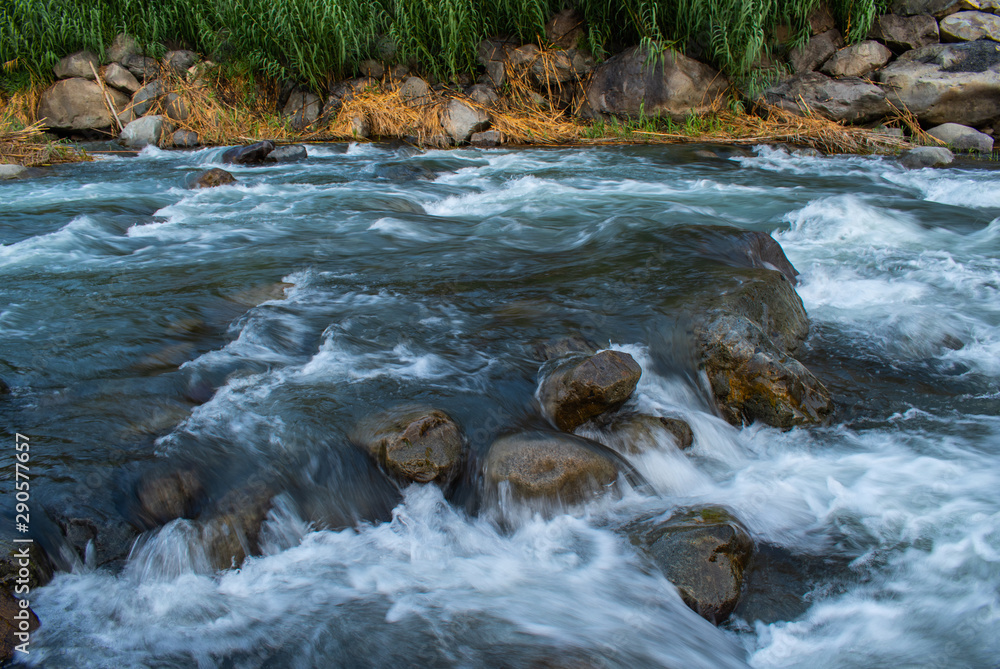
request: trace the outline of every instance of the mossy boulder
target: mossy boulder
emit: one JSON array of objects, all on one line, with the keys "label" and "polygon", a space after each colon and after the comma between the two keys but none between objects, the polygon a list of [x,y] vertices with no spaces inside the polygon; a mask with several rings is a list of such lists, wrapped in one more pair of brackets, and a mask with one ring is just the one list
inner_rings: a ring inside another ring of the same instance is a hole
[{"label": "mossy boulder", "polygon": [[367,418],[358,425],[350,439],[364,450],[391,475],[403,481],[449,483],[456,477],[464,460],[465,450],[465,440],[456,422],[443,411],[423,405],[403,405]]},{"label": "mossy boulder", "polygon": [[641,368],[628,353],[607,350],[591,356],[570,358],[559,364],[542,379],[538,391],[538,397],[544,414],[560,429],[570,431],[594,417],[622,406],[634,392],[642,372]]},{"label": "mossy boulder", "polygon": [[723,622],[737,606],[743,586],[745,572],[754,553],[754,543],[749,533],[737,519],[722,507],[703,507],[676,514],[664,521],[646,520],[630,524],[623,529],[629,539],[677,588],[686,604],[700,615],[716,624]]}]

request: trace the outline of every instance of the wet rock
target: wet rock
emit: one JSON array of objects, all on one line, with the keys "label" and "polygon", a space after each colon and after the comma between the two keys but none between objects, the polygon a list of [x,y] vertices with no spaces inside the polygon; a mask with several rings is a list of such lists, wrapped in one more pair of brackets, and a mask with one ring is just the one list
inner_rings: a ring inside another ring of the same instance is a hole
[{"label": "wet rock", "polygon": [[457,424],[443,411],[420,405],[404,405],[368,418],[361,422],[352,435],[351,440],[372,456],[376,462],[394,476],[407,481],[449,483],[455,478],[464,460],[465,440]]},{"label": "wet rock", "polygon": [[961,151],[973,151],[986,154],[992,153],[994,141],[992,137],[967,126],[954,123],[946,123],[927,130],[929,135],[946,143],[950,149]]},{"label": "wet rock", "polygon": [[270,154],[275,148],[274,143],[268,140],[267,140],[244,146],[239,146],[228,149],[222,155],[220,159],[222,163],[246,165],[255,165],[267,162]]},{"label": "wet rock", "polygon": [[988,39],[962,43],[931,45],[905,53],[875,75],[887,90],[889,99],[900,109],[905,107],[916,115],[923,124],[934,125],[952,122],[977,127],[1000,117],[1000,44]]},{"label": "wet rock", "polygon": [[[59,80],[41,94],[36,115],[49,129],[69,131],[107,128],[111,126],[112,120],[105,101],[103,92],[96,82],[80,78]],[[117,109],[124,108],[128,102],[128,97],[113,89],[107,89]]]},{"label": "wet rock", "polygon": [[192,188],[208,188],[231,184],[237,181],[232,174],[219,168],[213,168],[202,173],[195,178]]},{"label": "wet rock", "polygon": [[182,75],[186,73],[188,69],[195,65],[200,59],[197,53],[189,50],[175,50],[166,52],[163,59],[164,65],[170,68],[177,73]]},{"label": "wet rock", "polygon": [[171,139],[174,146],[180,148],[191,148],[199,146],[200,142],[199,136],[195,131],[181,129],[174,132]]},{"label": "wet rock", "polygon": [[886,14],[876,18],[872,27],[871,37],[884,43],[889,49],[897,54],[940,42],[938,22],[932,16],[922,15],[907,17],[891,14]]},{"label": "wet rock", "polygon": [[[19,165],[5,164],[0,164],[0,180],[12,179],[17,178],[23,175],[27,172],[27,168]],[[9,391],[9,388],[0,380],[0,394],[4,394]]]},{"label": "wet rock", "polygon": [[600,346],[582,335],[574,334],[572,335],[552,338],[535,342],[532,347],[535,359],[545,361],[575,353],[586,354],[594,354],[599,350]]},{"label": "wet rock", "polygon": [[105,51],[105,55],[109,62],[113,62],[122,63],[131,56],[140,54],[135,38],[125,33],[120,33],[113,39],[111,44]]},{"label": "wet rock", "polygon": [[197,473],[192,469],[171,472],[155,472],[147,475],[139,483],[136,489],[136,497],[138,501],[138,519],[148,527],[156,527],[178,518],[188,518],[193,517],[204,495],[204,491]]},{"label": "wet rock", "polygon": [[776,427],[785,427],[822,422],[833,409],[829,391],[793,356],[808,334],[809,322],[800,298],[786,278],[779,272],[768,270],[745,270],[737,287],[694,308],[695,325],[694,330],[700,354],[699,366],[707,375],[716,404],[726,419],[735,425],[757,421]]},{"label": "wet rock", "polygon": [[241,488],[230,491],[219,500],[199,519],[202,524],[202,541],[207,555],[217,569],[237,568],[248,556],[260,553],[258,541],[261,527],[271,507],[274,490],[262,482],[255,482]]},{"label": "wet rock", "polygon": [[960,42],[971,41],[986,38],[996,41],[1000,41],[1000,17],[988,13],[976,11],[962,11],[943,18],[940,22],[940,37],[943,42]]},{"label": "wet rock", "polygon": [[795,73],[802,73],[815,70],[837,52],[843,45],[843,38],[838,30],[830,30],[813,37],[805,44],[790,51],[788,55],[788,61]]},{"label": "wet rock", "polygon": [[724,509],[717,507],[704,507],[678,514],[662,522],[640,521],[624,528],[629,540],[642,551],[677,588],[685,603],[700,615],[716,624],[723,622],[737,606],[743,586],[745,572],[753,556],[754,545],[749,533],[736,518]]},{"label": "wet rock", "polygon": [[484,479],[489,489],[496,490],[502,484],[507,484],[516,499],[541,500],[565,504],[577,503],[610,490],[617,480],[620,464],[605,447],[598,443],[572,435],[539,431],[513,434],[499,438],[491,445],[483,466]]},{"label": "wet rock", "polygon": [[488,114],[481,109],[475,108],[460,100],[451,99],[444,106],[441,112],[441,123],[447,133],[456,144],[466,143],[474,133],[483,131],[488,128],[490,120]]},{"label": "wet rock", "polygon": [[951,151],[943,147],[916,147],[905,152],[900,156],[899,161],[901,165],[909,169],[918,169],[928,167],[943,167],[951,164],[954,160],[954,156]]},{"label": "wet rock", "polygon": [[545,34],[548,41],[552,46],[563,49],[575,48],[582,39],[586,37],[585,21],[582,15],[576,9],[566,9],[553,15],[545,25]]},{"label": "wet rock", "polygon": [[306,147],[302,145],[284,145],[276,148],[269,154],[269,158],[275,162],[282,163],[299,162],[308,158]]},{"label": "wet rock", "polygon": [[859,78],[849,77],[833,79],[817,72],[806,72],[781,81],[762,92],[762,99],[768,104],[800,116],[818,114],[831,120],[858,123],[873,121],[885,116],[891,110],[885,92],[879,87]]},{"label": "wet rock", "polygon": [[682,451],[693,446],[693,432],[689,424],[680,418],[652,416],[642,414],[619,412],[610,416],[605,424],[598,427],[581,427],[575,432],[580,436],[595,440],[624,455],[636,455],[659,448],[663,443],[672,442]]},{"label": "wet rock", "polygon": [[137,118],[143,116],[148,112],[166,95],[166,90],[163,82],[157,79],[150,82],[140,88],[132,98],[131,108]]},{"label": "wet rock", "polygon": [[91,558],[94,565],[101,566],[125,560],[128,556],[139,533],[134,527],[120,520],[116,521],[95,520],[90,518],[67,518],[58,521],[66,541],[76,552],[80,560],[85,563]]},{"label": "wet rock", "polygon": [[501,144],[503,140],[502,135],[499,131],[493,130],[488,130],[486,131],[474,133],[470,138],[470,144],[477,147],[489,148],[490,147],[495,147]]},{"label": "wet rock", "polygon": [[706,113],[712,110],[717,101],[724,99],[729,84],[725,77],[709,66],[672,51],[651,63],[648,52],[640,47],[633,47],[605,61],[594,72],[586,91],[586,98],[591,114],[636,117],[642,112],[647,116],[660,115],[678,121],[693,113]]},{"label": "wet rock", "polygon": [[424,167],[400,162],[377,164],[373,171],[375,177],[396,181],[411,181],[417,179],[430,179],[434,177],[434,172]]},{"label": "wet rock", "polygon": [[322,108],[322,100],[316,95],[307,91],[297,90],[293,91],[283,109],[283,113],[286,117],[290,117],[292,126],[298,130],[303,130],[315,122],[320,116]]},{"label": "wet rock", "polygon": [[410,106],[418,106],[428,104],[431,99],[431,93],[430,88],[426,81],[418,77],[409,77],[399,86],[399,94],[404,103]]},{"label": "wet rock", "polygon": [[690,229],[699,237],[699,250],[703,256],[718,260],[730,266],[737,267],[772,269],[781,272],[792,285],[796,284],[799,273],[787,258],[780,244],[767,233],[728,226],[700,225]]},{"label": "wet rock", "polygon": [[840,49],[821,68],[822,73],[835,77],[861,77],[886,64],[892,56],[892,52],[886,47],[874,40],[868,40]]},{"label": "wet rock", "polygon": [[178,121],[186,121],[190,115],[188,104],[184,97],[176,93],[169,93],[164,100],[164,110],[168,118]]},{"label": "wet rock", "polygon": [[125,68],[117,63],[112,63],[100,69],[101,75],[107,85],[117,89],[129,95],[136,93],[141,86],[137,79]]},{"label": "wet rock", "polygon": [[541,381],[537,394],[544,414],[560,429],[569,431],[600,414],[617,409],[625,403],[634,391],[642,373],[641,368],[629,354],[616,351],[603,351],[591,356],[570,359],[559,365]]},{"label": "wet rock", "polygon": [[491,107],[495,105],[499,102],[499,97],[493,87],[483,84],[476,84],[468,89],[465,93],[469,100],[479,105],[486,107]]},{"label": "wet rock", "polygon": [[99,62],[97,55],[90,51],[79,51],[68,56],[61,58],[53,69],[56,79],[82,78],[92,80],[96,79],[94,73],[98,68]]},{"label": "wet rock", "polygon": [[155,79],[159,76],[160,72],[159,64],[155,59],[136,54],[134,54],[122,59],[121,64],[126,68],[140,81],[151,81]]},{"label": "wet rock", "polygon": [[166,118],[160,115],[155,115],[139,118],[125,126],[120,136],[120,141],[129,148],[142,148],[149,145],[161,146],[165,138],[172,130]]},{"label": "wet rock", "polygon": [[[30,634],[40,627],[39,620],[29,605],[29,600],[16,598],[5,589],[1,589],[0,594],[0,662],[5,663],[12,660],[17,652],[17,646],[30,640]],[[30,644],[26,648],[30,649]]]}]

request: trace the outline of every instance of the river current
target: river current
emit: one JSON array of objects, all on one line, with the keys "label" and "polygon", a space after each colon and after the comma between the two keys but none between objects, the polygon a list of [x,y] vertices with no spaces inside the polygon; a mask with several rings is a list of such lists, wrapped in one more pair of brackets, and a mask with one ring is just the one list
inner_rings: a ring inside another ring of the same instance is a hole
[{"label": "river current", "polygon": [[[228,168],[238,184],[190,191],[190,175],[216,165],[222,149],[107,157],[0,184],[0,374],[14,391],[0,400],[4,444],[20,432],[31,437],[33,530],[53,538],[67,518],[89,519],[98,528],[123,526],[132,511],[136,478],[155,466],[195,466],[215,491],[261,477],[280,482],[261,535],[262,553],[225,572],[211,568],[185,519],[145,532],[126,557],[103,564],[93,542],[81,555],[63,545],[61,571],[31,598],[41,623],[24,664],[40,667],[756,667],[997,667],[1000,648],[1000,173],[984,162],[907,172],[889,157],[816,157],[770,146],[748,151],[679,147],[420,151],[390,144],[310,145],[304,163]],[[346,439],[354,424],[371,412],[402,400],[445,408],[461,424],[475,455],[505,430],[537,424],[535,343],[575,332],[632,355],[644,368],[632,405],[646,413],[681,416],[693,426],[694,446],[684,453],[665,442],[629,459],[650,486],[553,516],[524,514],[514,523],[497,523],[480,507],[473,470],[453,491],[415,484],[398,491]],[[827,426],[783,430],[758,425],[735,429],[716,414],[677,329],[676,304],[721,266],[699,229],[720,224],[771,233],[800,273],[798,289],[813,324],[801,361],[829,387],[838,408]],[[741,604],[719,628],[687,609],[673,586],[612,529],[631,518],[699,504],[724,505],[746,525],[758,546]],[[12,472],[4,470],[2,523],[12,524]]]}]

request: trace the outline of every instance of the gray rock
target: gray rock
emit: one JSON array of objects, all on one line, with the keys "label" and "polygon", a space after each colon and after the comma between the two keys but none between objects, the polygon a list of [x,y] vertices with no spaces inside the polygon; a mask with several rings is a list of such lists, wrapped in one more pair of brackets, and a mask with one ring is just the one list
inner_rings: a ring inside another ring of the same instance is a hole
[{"label": "gray rock", "polygon": [[404,405],[365,419],[352,433],[351,440],[363,449],[393,476],[407,481],[449,483],[457,476],[465,458],[465,440],[457,424],[444,412],[430,407],[418,405]]},{"label": "gray rock", "polygon": [[136,117],[141,117],[150,111],[166,94],[166,88],[161,80],[156,79],[151,81],[142,87],[133,95],[131,103],[131,108]]},{"label": "gray rock", "polygon": [[133,54],[123,59],[122,64],[141,82],[154,80],[159,76],[160,70],[158,62],[154,59],[137,54]]},{"label": "gray rock", "polygon": [[922,15],[931,15],[939,19],[956,12],[962,8],[964,0],[894,0],[890,7],[892,13],[905,16]]},{"label": "gray rock", "polygon": [[948,16],[940,21],[940,32],[941,40],[945,42],[960,42],[977,40],[985,37],[995,41],[1000,41],[1000,17],[987,13],[976,11],[963,11]]},{"label": "gray rock", "polygon": [[509,59],[512,52],[516,49],[516,45],[504,40],[492,39],[482,41],[477,47],[477,60],[486,70],[488,82],[498,88],[506,82],[506,69],[505,64]]},{"label": "gray rock", "polygon": [[886,64],[892,56],[892,52],[885,46],[876,41],[870,40],[851,45],[839,50],[822,66],[821,71],[829,76],[838,77],[861,77]]},{"label": "gray rock", "polygon": [[596,67],[596,61],[592,55],[583,51],[575,49],[569,49],[566,53],[571,59],[571,63],[572,71],[576,79],[584,80]]},{"label": "gray rock", "polygon": [[173,50],[166,53],[163,60],[165,66],[170,68],[179,74],[185,74],[189,68],[195,65],[200,59],[197,53],[187,50]]},{"label": "gray rock", "polygon": [[922,124],[933,125],[952,122],[975,127],[980,126],[1000,117],[1000,44],[988,39],[970,42],[933,45],[907,52],[875,75],[887,91],[889,100],[900,109],[905,108],[917,115]]},{"label": "gray rock", "polygon": [[358,139],[364,139],[368,138],[371,132],[371,127],[367,117],[360,115],[352,115],[349,120],[349,126],[348,130],[351,136]]},{"label": "gray rock", "polygon": [[537,431],[514,434],[502,437],[493,442],[483,463],[483,476],[489,491],[496,491],[503,483],[508,486],[513,497],[520,500],[541,500],[558,504],[574,504],[612,490],[619,474],[620,462],[609,449],[596,442],[567,434]]},{"label": "gray rock", "polygon": [[236,183],[235,177],[230,173],[219,168],[212,168],[196,176],[193,180],[191,187],[195,189],[216,187]]},{"label": "gray rock", "polygon": [[377,79],[381,79],[385,73],[385,69],[382,63],[376,60],[370,59],[361,61],[359,65],[359,69],[362,75]]},{"label": "gray rock", "polygon": [[904,152],[899,159],[900,164],[909,169],[918,169],[928,167],[942,167],[953,163],[954,157],[951,151],[942,147],[918,147]]},{"label": "gray rock", "polygon": [[[27,172],[27,168],[19,165],[9,164],[0,164],[0,180],[12,179],[20,177]],[[0,394],[6,394],[10,392],[9,387],[0,379]]]},{"label": "gray rock", "polygon": [[390,77],[394,80],[403,80],[409,76],[409,69],[406,65],[400,64],[394,64],[389,71]]},{"label": "gray rock", "polygon": [[499,102],[499,97],[493,87],[483,84],[477,84],[467,89],[465,93],[469,100],[485,107],[491,107]]},{"label": "gray rock", "polygon": [[877,17],[874,22],[871,34],[872,38],[882,42],[890,49],[897,54],[940,42],[938,23],[933,17],[925,15],[918,15],[910,17],[905,17],[892,14],[888,14]]},{"label": "gray rock", "polygon": [[136,40],[131,36],[120,32],[113,40],[111,44],[105,51],[105,55],[109,62],[115,62],[123,64],[125,60],[131,56],[140,54]]},{"label": "gray rock", "polygon": [[877,120],[890,112],[886,94],[881,88],[862,79],[849,77],[833,79],[816,72],[806,72],[781,81],[762,92],[761,97],[767,104],[775,106],[797,115],[804,116],[814,113],[832,120],[862,123]]},{"label": "gray rock", "polygon": [[187,120],[190,115],[190,112],[186,100],[180,95],[176,93],[169,93],[164,100],[164,109],[167,116],[172,120],[181,121]]},{"label": "gray rock", "polygon": [[754,553],[753,540],[744,526],[726,510],[719,507],[704,507],[677,514],[665,521],[639,521],[626,526],[623,530],[628,536],[677,588],[686,604],[700,615],[716,624],[723,622],[737,606],[743,586],[744,574]]},{"label": "gray rock", "polygon": [[553,15],[545,25],[545,34],[548,41],[552,46],[563,49],[577,48],[579,42],[586,37],[586,27],[584,17],[575,9],[566,9]]},{"label": "gray rock", "polygon": [[97,55],[89,51],[79,51],[63,58],[59,60],[54,69],[54,73],[57,79],[81,78],[93,80],[95,79],[94,71],[98,69],[99,61]]},{"label": "gray rock", "polygon": [[693,113],[706,113],[714,109],[718,101],[726,96],[729,83],[723,75],[709,66],[672,51],[650,64],[647,51],[639,47],[633,47],[605,61],[594,72],[586,91],[586,98],[591,114],[638,117],[641,109],[647,116],[660,115],[678,121]]},{"label": "gray rock", "polygon": [[298,162],[307,159],[308,154],[305,146],[301,145],[284,145],[276,148],[269,154],[269,158],[276,162],[283,163]]},{"label": "gray rock", "polygon": [[196,147],[201,143],[197,132],[189,130],[179,129],[172,134],[172,142],[175,147],[182,148],[191,148]]},{"label": "gray rock", "polygon": [[488,131],[478,132],[471,135],[470,142],[473,146],[486,148],[495,147],[503,143],[502,135],[499,131],[493,130],[486,130]]},{"label": "gray rock", "polygon": [[431,102],[430,92],[430,88],[426,81],[418,77],[409,77],[399,86],[399,94],[404,103],[410,106],[419,106]]},{"label": "gray rock", "polygon": [[250,145],[233,147],[225,151],[220,158],[220,162],[224,163],[249,165],[260,164],[268,161],[269,155],[275,148],[274,143],[268,140],[264,140]]},{"label": "gray rock", "polygon": [[102,77],[107,85],[131,95],[138,91],[141,85],[135,77],[123,66],[116,62],[113,62],[108,65],[101,68],[100,72]]},{"label": "gray rock", "polygon": [[[576,79],[576,75],[571,57],[564,51],[549,51],[542,57],[538,56],[536,47],[536,57],[531,60],[531,72],[538,85],[545,87],[552,87],[570,82]],[[517,54],[528,47],[522,47],[514,53]]]},{"label": "gray rock", "polygon": [[595,417],[621,407],[633,393],[641,376],[642,369],[628,353],[609,350],[581,358],[570,358],[560,364],[541,380],[537,393],[544,415],[559,429],[570,431]]},{"label": "gray rock", "polygon": [[488,114],[483,110],[475,108],[460,100],[451,99],[444,106],[441,112],[441,123],[444,128],[455,144],[461,144],[467,142],[473,134],[487,129],[490,121]]},{"label": "gray rock", "polygon": [[283,114],[287,117],[291,117],[291,125],[298,130],[302,130],[314,123],[320,116],[322,101],[318,96],[308,91],[297,90],[292,92],[283,110]]},{"label": "gray rock", "polygon": [[946,143],[950,149],[961,151],[973,151],[986,154],[992,153],[994,142],[992,137],[967,126],[954,123],[946,123],[927,130],[929,135]]},{"label": "gray rock", "polygon": [[[73,130],[102,129],[110,127],[112,123],[111,115],[107,108],[103,93],[98,84],[92,81],[80,78],[59,80],[41,94],[36,115],[48,128],[69,131]],[[128,104],[128,97],[114,89],[107,89],[117,110],[122,109]]]},{"label": "gray rock", "polygon": [[788,60],[795,74],[814,70],[837,52],[843,45],[842,35],[836,30],[830,30],[813,37],[805,44],[790,51],[788,55]]},{"label": "gray rock", "polygon": [[172,130],[165,116],[160,115],[144,116],[129,123],[122,131],[119,141],[131,148],[141,148],[148,145],[161,146],[165,138]]}]

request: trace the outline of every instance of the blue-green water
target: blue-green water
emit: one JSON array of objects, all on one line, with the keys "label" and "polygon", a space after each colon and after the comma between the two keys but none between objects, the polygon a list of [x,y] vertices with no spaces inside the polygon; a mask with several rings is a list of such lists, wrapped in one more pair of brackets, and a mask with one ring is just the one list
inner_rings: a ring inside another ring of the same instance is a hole
[{"label": "blue-green water", "polygon": [[[884,158],[815,158],[764,147],[748,155],[721,150],[714,160],[685,147],[427,152],[380,145],[312,146],[306,163],[234,169],[237,186],[188,190],[189,176],[214,164],[221,151],[160,152],[59,167],[37,178],[0,183],[0,375],[15,391],[0,402],[5,444],[18,432],[31,436],[34,526],[51,537],[59,520],[85,518],[104,528],[130,519],[136,478],[154,466],[195,466],[215,491],[263,476],[279,485],[263,534],[263,554],[230,571],[207,567],[190,520],[147,532],[127,561],[103,565],[64,546],[63,571],[31,598],[43,626],[33,637],[28,664],[46,667],[314,667],[421,666],[776,667],[995,666],[1000,646],[1000,173],[973,163],[956,169],[907,171]],[[447,498],[433,485],[395,491],[345,437],[363,415],[405,399],[443,407],[460,422],[477,454],[501,431],[537,424],[535,342],[573,332],[632,354],[645,370],[632,404],[646,413],[686,417],[696,441],[686,454],[665,442],[629,459],[653,489],[501,529],[477,513],[475,471]],[[801,273],[798,289],[814,325],[802,360],[829,386],[839,407],[830,426],[784,431],[757,425],[738,430],[716,417],[676,327],[683,298],[726,274],[707,225],[728,225],[771,233]],[[607,527],[636,516],[701,503],[725,504],[746,524],[761,548],[755,574],[733,619],[717,629],[684,606],[674,588]],[[14,507],[9,480],[1,503]],[[345,517],[368,520],[344,530]]]}]

